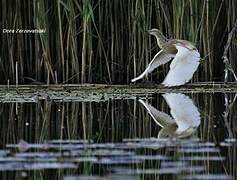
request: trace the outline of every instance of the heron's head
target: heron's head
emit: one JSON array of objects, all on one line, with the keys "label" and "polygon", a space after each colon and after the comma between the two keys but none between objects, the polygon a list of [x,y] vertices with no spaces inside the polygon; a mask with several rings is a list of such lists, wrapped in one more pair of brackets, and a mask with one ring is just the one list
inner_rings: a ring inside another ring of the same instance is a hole
[{"label": "heron's head", "polygon": [[148,32],[150,35],[159,36],[157,37],[163,36],[162,32],[160,30],[156,29],[150,29],[152,30],[148,30]]},{"label": "heron's head", "polygon": [[174,134],[177,128],[177,127],[176,123],[172,123],[174,124],[170,124],[166,126],[165,126],[159,131],[158,135],[158,139],[169,138],[171,138],[175,137]]},{"label": "heron's head", "polygon": [[172,124],[171,124],[164,127],[159,131],[158,136],[159,139],[166,138],[179,138],[181,139],[186,138],[190,138],[193,134],[195,132],[195,128],[190,128],[184,131],[180,132],[177,131],[177,127],[178,128],[176,123]]}]

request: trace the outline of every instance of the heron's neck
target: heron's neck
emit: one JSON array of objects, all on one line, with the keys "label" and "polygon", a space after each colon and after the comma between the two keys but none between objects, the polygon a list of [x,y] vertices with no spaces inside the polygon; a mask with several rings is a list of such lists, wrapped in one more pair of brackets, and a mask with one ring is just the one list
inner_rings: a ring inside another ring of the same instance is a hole
[{"label": "heron's neck", "polygon": [[164,46],[164,45],[167,41],[167,39],[164,35],[160,34],[155,34],[155,35],[157,42],[158,46],[162,49]]}]

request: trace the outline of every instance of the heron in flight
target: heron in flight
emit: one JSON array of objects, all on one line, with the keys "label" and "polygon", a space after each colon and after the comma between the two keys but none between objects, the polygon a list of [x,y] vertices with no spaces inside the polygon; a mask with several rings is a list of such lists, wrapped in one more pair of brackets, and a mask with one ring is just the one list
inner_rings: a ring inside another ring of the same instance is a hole
[{"label": "heron in flight", "polygon": [[196,47],[189,42],[190,41],[175,39],[168,39],[162,34],[160,30],[156,29],[152,29],[148,31],[149,33],[150,34],[155,36],[158,44],[161,50],[157,53],[148,65],[144,72],[142,74],[135,78],[130,81],[134,82],[140,79],[141,79],[149,73],[150,73],[156,68],[168,62],[172,59],[174,60],[171,62],[169,71],[165,79],[162,83],[163,85],[168,87],[173,86],[179,86],[184,84],[191,80],[192,77],[194,73],[197,69],[199,65],[200,55]]}]

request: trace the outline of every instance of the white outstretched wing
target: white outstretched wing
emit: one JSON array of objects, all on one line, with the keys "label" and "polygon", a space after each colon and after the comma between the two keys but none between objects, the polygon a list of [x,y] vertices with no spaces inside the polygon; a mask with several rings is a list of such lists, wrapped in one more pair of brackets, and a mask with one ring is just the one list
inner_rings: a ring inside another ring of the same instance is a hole
[{"label": "white outstretched wing", "polygon": [[162,51],[160,51],[156,54],[143,73],[137,77],[131,80],[131,82],[134,82],[142,78],[146,75],[151,72],[156,68],[159,66],[164,64],[171,60],[175,55],[171,54],[168,54],[161,50]]},{"label": "white outstretched wing", "polygon": [[165,86],[177,86],[182,85],[189,81],[192,77],[194,73],[197,69],[199,65],[200,56],[199,52],[195,49],[191,49],[191,50],[182,46],[175,45],[178,51],[175,57],[170,65],[170,69],[165,79],[162,83]]},{"label": "white outstretched wing", "polygon": [[162,127],[166,126],[170,124],[174,124],[175,123],[174,119],[173,119],[167,114],[163,112],[159,111],[148,103],[147,103],[140,99],[139,101],[146,109],[153,119],[158,125]]},{"label": "white outstretched wing", "polygon": [[185,94],[167,93],[162,96],[165,98],[165,99],[171,110],[170,109],[171,114],[178,126],[176,133],[181,133],[191,128],[195,128],[199,126],[200,122],[200,114],[197,108],[189,97],[184,95]]}]

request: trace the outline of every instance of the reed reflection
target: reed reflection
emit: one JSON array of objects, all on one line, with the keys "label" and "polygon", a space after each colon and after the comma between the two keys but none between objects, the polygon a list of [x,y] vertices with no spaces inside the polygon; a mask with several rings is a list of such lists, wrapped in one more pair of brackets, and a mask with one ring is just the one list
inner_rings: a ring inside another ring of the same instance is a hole
[{"label": "reed reflection", "polygon": [[171,116],[164,112],[160,111],[154,107],[150,104],[140,99],[139,101],[146,109],[154,121],[162,128],[159,132],[158,134],[158,138],[165,138],[169,137],[182,138],[190,138],[194,133],[200,124],[200,114],[197,107],[196,107],[191,99],[187,96],[183,94],[177,93],[167,93],[162,95],[166,102],[170,108],[170,112]]}]

